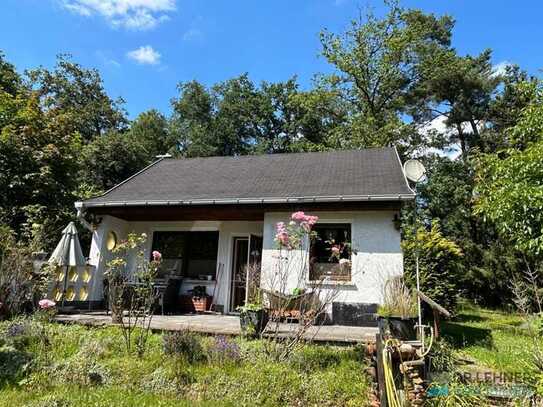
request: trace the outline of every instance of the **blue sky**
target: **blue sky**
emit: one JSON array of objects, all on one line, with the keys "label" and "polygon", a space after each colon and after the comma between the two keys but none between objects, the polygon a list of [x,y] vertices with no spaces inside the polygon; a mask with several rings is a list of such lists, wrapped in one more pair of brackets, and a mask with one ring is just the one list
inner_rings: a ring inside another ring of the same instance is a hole
[{"label": "blue sky", "polygon": [[[330,69],[319,53],[318,33],[323,28],[338,32],[343,31],[361,7],[371,5],[379,14],[384,8],[382,1],[325,0],[36,0],[1,0],[0,46],[9,60],[21,70],[41,65],[52,67],[57,53],[71,53],[77,62],[100,70],[109,93],[112,97],[123,96],[131,118],[149,108],[157,108],[165,113],[170,111],[170,99],[175,96],[177,82],[195,79],[210,85],[248,71],[253,80],[279,81],[297,75],[304,88],[310,86],[312,76],[317,72],[325,72]],[[457,20],[453,45],[462,53],[475,54],[486,48],[494,49],[494,63],[515,62],[535,75],[542,66],[543,45],[542,2],[515,2],[504,0],[406,0],[401,4],[439,14],[448,13]]]}]

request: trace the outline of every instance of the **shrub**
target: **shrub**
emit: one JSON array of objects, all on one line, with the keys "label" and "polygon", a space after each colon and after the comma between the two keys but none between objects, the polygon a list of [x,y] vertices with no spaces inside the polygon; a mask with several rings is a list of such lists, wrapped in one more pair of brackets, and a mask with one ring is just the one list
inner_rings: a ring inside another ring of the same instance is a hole
[{"label": "shrub", "polygon": [[240,349],[237,343],[230,339],[226,337],[221,335],[213,338],[213,342],[209,345],[207,349],[208,357],[209,361],[215,363],[220,364],[233,363],[237,363],[241,360],[241,356]]},{"label": "shrub", "polygon": [[164,367],[160,367],[150,374],[142,379],[141,386],[144,390],[159,394],[171,393],[175,393],[178,389],[176,383],[174,379],[177,379]]},{"label": "shrub", "polygon": [[50,375],[56,381],[62,384],[74,384],[80,386],[89,386],[105,384],[109,381],[110,377],[109,370],[96,360],[106,352],[102,344],[96,341],[91,340],[83,344],[78,352],[70,357],[62,361],[55,364],[48,368]]},{"label": "shrub", "polygon": [[0,303],[2,303],[2,308],[0,308],[0,316],[4,311],[9,317],[33,310],[35,300],[43,293],[47,280],[47,273],[34,273],[32,252],[34,248],[30,245],[17,241],[12,230],[4,226],[0,225]]},{"label": "shrub", "polygon": [[44,344],[48,345],[50,342],[48,335],[42,324],[36,322],[30,319],[17,319],[12,321],[11,321],[6,325],[1,334],[2,341],[20,351],[25,351],[34,349]]},{"label": "shrub", "polygon": [[421,227],[415,233],[411,230],[407,230],[402,245],[405,261],[405,277],[408,284],[416,288],[415,255],[418,250],[419,256],[420,284],[421,290],[435,301],[450,311],[454,311],[458,298],[457,283],[460,277],[460,259],[462,255],[462,251],[456,243],[447,239],[442,235],[439,223],[434,222],[430,230]]},{"label": "shrub", "polygon": [[23,379],[30,370],[32,362],[32,356],[28,353],[11,346],[2,346],[0,349],[0,384],[9,383],[15,383]]},{"label": "shrub", "polygon": [[179,358],[183,358],[186,362],[191,363],[199,362],[205,359],[204,351],[201,342],[200,337],[196,334],[187,330],[180,331],[175,331],[164,334],[163,339],[163,349],[165,354],[175,356]]},{"label": "shrub", "polygon": [[383,302],[378,309],[378,315],[382,317],[400,317],[405,319],[415,317],[417,314],[417,304],[416,297],[406,285],[402,276],[395,276],[387,280],[383,286],[383,292],[382,294]]}]

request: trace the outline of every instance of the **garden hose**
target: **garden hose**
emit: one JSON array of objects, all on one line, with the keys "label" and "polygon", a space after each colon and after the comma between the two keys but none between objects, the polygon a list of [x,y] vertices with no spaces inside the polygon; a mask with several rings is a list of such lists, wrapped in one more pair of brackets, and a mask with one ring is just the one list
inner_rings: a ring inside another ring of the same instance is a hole
[{"label": "garden hose", "polygon": [[434,341],[434,331],[432,327],[430,326],[421,326],[423,330],[425,327],[429,328],[430,332],[430,340],[429,344],[427,348],[424,346],[424,337],[421,338],[421,342],[422,346],[421,348],[422,352],[420,354],[417,350],[417,354],[420,358],[424,358],[430,351]]},{"label": "garden hose", "polygon": [[401,404],[399,393],[396,387],[393,374],[392,365],[392,347],[397,347],[397,345],[392,339],[386,340],[382,355],[383,363],[383,370],[385,381],[385,388],[387,397],[388,405],[391,407],[402,407],[402,402]]},{"label": "garden hose", "polygon": [[[389,339],[384,342],[384,348],[382,352],[383,370],[385,381],[385,388],[389,407],[402,407],[403,404],[401,398],[400,393],[396,387],[393,371],[392,362],[392,348],[399,348],[397,340]],[[419,354],[417,350],[417,355],[422,359],[430,352],[434,339],[434,332],[432,327],[428,326],[430,333],[430,341],[427,348],[423,346],[421,349],[423,353]],[[401,358],[401,351],[400,356]]]}]

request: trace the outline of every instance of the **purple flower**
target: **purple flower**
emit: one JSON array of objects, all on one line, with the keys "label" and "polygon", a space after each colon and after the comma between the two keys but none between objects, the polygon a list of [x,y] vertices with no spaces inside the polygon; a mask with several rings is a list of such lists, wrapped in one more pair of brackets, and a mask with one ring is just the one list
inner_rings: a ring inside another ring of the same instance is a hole
[{"label": "purple flower", "polygon": [[239,361],[240,357],[240,353],[239,346],[234,342],[230,340],[225,336],[220,336],[215,337],[215,341],[211,350],[211,353],[217,361],[222,362],[230,361],[233,362]]}]

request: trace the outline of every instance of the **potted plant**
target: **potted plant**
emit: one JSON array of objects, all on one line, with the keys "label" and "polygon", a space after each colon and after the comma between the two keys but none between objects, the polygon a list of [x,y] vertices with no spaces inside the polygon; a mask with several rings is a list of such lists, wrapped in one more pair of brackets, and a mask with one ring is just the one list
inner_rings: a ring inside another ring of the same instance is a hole
[{"label": "potted plant", "polygon": [[378,323],[381,335],[386,336],[390,336],[402,340],[416,340],[416,334],[415,326],[417,322],[417,305],[416,298],[406,286],[402,277],[398,276],[390,279],[383,285],[383,303],[379,306],[377,311],[378,317]]},{"label": "potted plant", "polygon": [[248,337],[257,337],[261,335],[267,325],[269,318],[267,311],[259,300],[259,302],[247,303],[243,306],[238,307],[237,310],[240,314],[240,324],[242,335]]},{"label": "potted plant", "polygon": [[192,302],[193,307],[196,312],[203,312],[208,311],[210,307],[212,302],[212,297],[207,294],[205,286],[196,286],[191,290],[190,290]]}]

